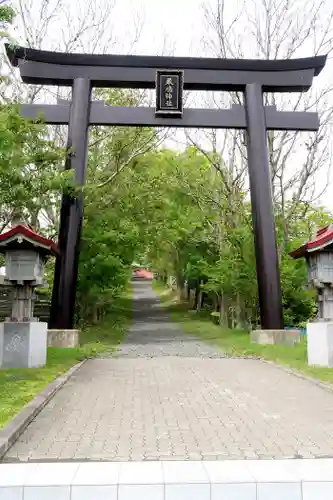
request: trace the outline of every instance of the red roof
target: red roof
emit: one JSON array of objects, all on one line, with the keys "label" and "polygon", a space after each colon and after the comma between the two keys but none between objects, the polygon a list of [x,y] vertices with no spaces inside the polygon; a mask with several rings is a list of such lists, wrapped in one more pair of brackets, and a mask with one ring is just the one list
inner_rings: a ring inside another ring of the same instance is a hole
[{"label": "red roof", "polygon": [[21,224],[18,224],[6,232],[0,235],[0,249],[13,241],[17,240],[20,237],[34,245],[49,251],[50,253],[54,255],[58,254],[58,249],[56,244],[50,239],[44,237],[36,233],[29,228]]},{"label": "red roof", "polygon": [[151,271],[144,269],[139,269],[135,271],[135,274],[137,277],[152,280],[153,278],[153,273]]},{"label": "red roof", "polygon": [[289,253],[289,257],[290,256],[295,259],[302,257],[305,257],[306,254],[318,250],[322,249],[329,245],[333,243],[333,225],[329,225],[325,227],[318,230],[315,238],[306,243],[297,249]]}]

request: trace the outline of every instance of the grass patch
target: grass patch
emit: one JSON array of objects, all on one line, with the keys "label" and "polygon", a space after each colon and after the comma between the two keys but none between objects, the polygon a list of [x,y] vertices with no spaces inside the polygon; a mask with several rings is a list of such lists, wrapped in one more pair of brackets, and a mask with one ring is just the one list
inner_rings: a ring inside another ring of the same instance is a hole
[{"label": "grass patch", "polygon": [[132,302],[130,294],[129,294],[116,299],[111,312],[101,321],[97,324],[83,328],[81,335],[81,352],[86,356],[93,356],[102,353],[109,353],[115,351],[122,342],[131,320],[132,314]]},{"label": "grass patch", "polygon": [[103,352],[112,352],[116,350],[123,339],[130,322],[132,305],[130,295],[116,299],[111,312],[98,324],[84,328],[81,333],[81,348],[48,348],[47,357],[47,363],[45,367],[33,369],[16,369],[0,370],[0,429],[13,417],[50,382],[69,369],[75,364],[87,357],[91,357]]},{"label": "grass patch", "polygon": [[162,281],[156,280],[154,279],[152,282],[152,287],[153,289],[156,293],[165,295],[170,296],[171,292],[171,289],[166,286]]},{"label": "grass patch", "polygon": [[182,304],[176,301],[174,291],[166,290],[163,285],[154,283],[154,290],[160,294],[161,301],[173,320],[180,324],[184,332],[195,336],[208,343],[215,345],[222,351],[236,357],[255,357],[265,359],[298,371],[306,375],[328,383],[333,384],[333,369],[317,367],[309,367],[307,364],[307,352],[306,339],[302,339],[301,343],[293,347],[274,345],[260,345],[251,343],[249,333],[239,330],[226,328],[215,324],[211,321],[209,313],[205,312],[198,313],[189,309],[187,304]]},{"label": "grass patch", "polygon": [[[177,303],[177,307],[180,308],[181,306],[178,301],[178,298],[176,290],[174,290],[166,286],[163,282],[155,280],[153,280],[152,283],[152,287],[153,289],[159,297],[161,302],[164,303],[165,307],[171,306]],[[185,305],[184,304],[183,308],[184,312],[187,309]]]},{"label": "grass patch", "polygon": [[0,429],[14,416],[35,396],[49,383],[76,363],[82,358],[82,354],[80,353],[80,349],[68,349],[48,348],[47,358],[47,362],[46,366],[42,368],[24,369],[16,369],[0,370]]}]

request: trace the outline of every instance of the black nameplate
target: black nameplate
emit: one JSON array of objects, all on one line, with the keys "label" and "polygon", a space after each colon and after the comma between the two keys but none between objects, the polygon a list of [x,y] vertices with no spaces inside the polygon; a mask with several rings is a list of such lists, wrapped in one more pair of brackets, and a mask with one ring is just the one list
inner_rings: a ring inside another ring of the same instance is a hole
[{"label": "black nameplate", "polygon": [[156,108],[155,112],[156,116],[168,116],[181,117],[183,112],[183,86],[184,74],[182,70],[157,70],[156,77]]}]

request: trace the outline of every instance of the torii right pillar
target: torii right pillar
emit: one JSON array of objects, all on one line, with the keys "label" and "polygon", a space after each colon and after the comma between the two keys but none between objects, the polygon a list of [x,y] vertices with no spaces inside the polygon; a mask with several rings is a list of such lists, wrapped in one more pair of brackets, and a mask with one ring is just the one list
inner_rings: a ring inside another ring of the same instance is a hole
[{"label": "torii right pillar", "polygon": [[268,157],[266,121],[263,103],[263,94],[261,85],[256,83],[246,85],[245,92],[245,104],[247,124],[247,137],[248,163],[250,186],[256,262],[260,308],[261,324],[265,330],[283,329],[284,325],[280,281],[280,277],[274,218],[271,175]]}]

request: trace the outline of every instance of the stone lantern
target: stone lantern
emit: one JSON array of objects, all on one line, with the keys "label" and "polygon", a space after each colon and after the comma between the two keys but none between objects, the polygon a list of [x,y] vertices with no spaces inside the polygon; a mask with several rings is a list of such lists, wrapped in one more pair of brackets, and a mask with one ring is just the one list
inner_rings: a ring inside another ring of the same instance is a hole
[{"label": "stone lantern", "polygon": [[57,255],[57,246],[52,240],[42,237],[24,225],[19,224],[8,231],[0,235],[0,251],[5,257],[5,276],[1,277],[1,284],[12,287],[12,309],[11,316],[4,322],[0,324],[0,368],[31,368],[45,365],[47,352],[47,323],[39,322],[33,315],[35,297],[34,288],[47,285],[44,279],[44,266],[48,257]]},{"label": "stone lantern", "polygon": [[307,263],[309,284],[316,289],[318,310],[316,321],[312,321],[307,324],[308,364],[329,367],[333,367],[333,223],[319,230],[314,239],[306,243],[289,254],[293,259],[305,258]]}]

